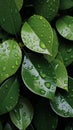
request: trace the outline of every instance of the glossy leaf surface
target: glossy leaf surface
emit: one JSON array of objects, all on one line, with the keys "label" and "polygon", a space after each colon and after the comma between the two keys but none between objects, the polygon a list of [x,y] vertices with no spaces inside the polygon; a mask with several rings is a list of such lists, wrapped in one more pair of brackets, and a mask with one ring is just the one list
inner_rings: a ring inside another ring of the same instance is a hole
[{"label": "glossy leaf surface", "polygon": [[56,89],[56,79],[54,71],[52,65],[48,64],[48,63],[44,58],[43,56],[36,55],[32,56],[34,55],[29,56],[29,57],[25,55],[24,58],[22,66],[22,78],[24,83],[28,89],[34,93],[47,98],[53,99],[54,97],[54,96]]},{"label": "glossy leaf surface", "polygon": [[19,9],[21,9],[23,4],[23,0],[15,0],[15,2],[19,11],[21,10]]},{"label": "glossy leaf surface", "polygon": [[68,91],[68,76],[67,71],[63,63],[64,62],[59,61],[61,60],[56,59],[53,61],[53,65],[56,76],[57,80],[57,86]]},{"label": "glossy leaf surface", "polygon": [[32,120],[33,116],[33,108],[30,102],[28,102],[30,101],[24,98],[20,98],[20,99],[17,105],[14,109],[14,111],[13,109],[10,113],[10,117],[13,123],[18,129],[22,130],[26,130],[27,126],[28,127]]},{"label": "glossy leaf surface", "polygon": [[29,49],[36,52],[45,54],[52,55],[52,51],[53,37],[53,31],[51,26],[47,20],[43,17],[38,15],[34,15],[30,17],[27,22],[24,23],[22,27],[21,34],[22,40],[25,46]]},{"label": "glossy leaf surface", "polygon": [[57,14],[59,7],[59,0],[42,0],[44,1],[40,0],[36,0],[38,1],[34,1],[34,5],[35,13],[41,15],[47,19],[47,20],[51,21]]},{"label": "glossy leaf surface", "polygon": [[14,0],[0,0],[0,25],[3,29],[9,33],[13,34],[17,34],[15,33],[19,32],[21,24],[21,18],[16,5]]},{"label": "glossy leaf surface", "polygon": [[69,40],[73,40],[73,17],[71,16],[66,15],[66,16],[63,17],[57,20],[56,25],[56,27],[61,36],[62,36],[67,39]]},{"label": "glossy leaf surface", "polygon": [[22,55],[21,50],[19,46],[16,41],[12,40],[6,40],[8,41],[4,41],[4,42],[0,44],[0,84],[6,79],[15,73],[18,69],[21,63]]},{"label": "glossy leaf surface", "polygon": [[69,91],[66,93],[61,93],[61,94],[58,92],[54,99],[51,103],[51,106],[54,111],[54,112],[60,116],[65,117],[73,117],[73,78],[69,78]]},{"label": "glossy leaf surface", "polygon": [[44,130],[55,130],[57,126],[58,120],[58,116],[54,113],[50,107],[49,102],[49,101],[45,99],[40,99],[42,100],[39,100],[37,104],[36,104],[34,116],[33,123],[36,129],[37,130],[43,130],[44,127]]},{"label": "glossy leaf surface", "polygon": [[55,30],[53,30],[53,39],[52,52],[52,56],[48,55],[44,55],[44,57],[49,61],[47,62],[52,62],[56,56],[58,52],[58,44],[59,46],[58,41],[57,35]]},{"label": "glossy leaf surface", "polygon": [[14,108],[18,101],[19,93],[19,84],[17,80],[18,79],[12,78],[11,78],[7,80],[1,85],[0,90],[0,115],[1,115],[10,111]]},{"label": "glossy leaf surface", "polygon": [[60,9],[63,10],[68,9],[72,7],[73,7],[73,1],[71,0],[60,0]]},{"label": "glossy leaf surface", "polygon": [[64,41],[61,41],[59,48],[59,52],[60,52],[64,62],[65,66],[69,66],[73,61],[73,43],[64,43]]}]

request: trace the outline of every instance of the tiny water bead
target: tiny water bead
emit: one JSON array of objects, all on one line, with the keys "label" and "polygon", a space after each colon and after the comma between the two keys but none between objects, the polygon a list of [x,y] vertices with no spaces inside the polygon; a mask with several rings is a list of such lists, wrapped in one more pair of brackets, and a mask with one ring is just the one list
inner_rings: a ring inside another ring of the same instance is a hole
[{"label": "tiny water bead", "polygon": [[7,70],[6,69],[6,67],[3,67],[3,71]]},{"label": "tiny water bead", "polygon": [[5,22],[5,18],[3,18],[3,22]]},{"label": "tiny water bead", "polygon": [[16,66],[12,66],[12,69],[16,68],[14,67]]},{"label": "tiny water bead", "polygon": [[40,75],[42,78],[46,78],[46,74],[41,71],[40,70]]},{"label": "tiny water bead", "polygon": [[40,89],[40,93],[43,95],[47,94],[46,93],[46,91],[42,89]]}]

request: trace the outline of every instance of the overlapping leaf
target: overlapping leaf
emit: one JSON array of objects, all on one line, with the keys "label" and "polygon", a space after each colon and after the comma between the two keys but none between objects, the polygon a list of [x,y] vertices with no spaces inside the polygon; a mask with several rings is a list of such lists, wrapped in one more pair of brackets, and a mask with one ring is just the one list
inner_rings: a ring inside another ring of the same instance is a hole
[{"label": "overlapping leaf", "polygon": [[0,44],[0,84],[6,79],[15,73],[18,69],[21,63],[22,55],[21,50],[19,46],[16,41],[12,40],[8,40],[4,41],[4,42]]},{"label": "overlapping leaf", "polygon": [[15,2],[19,11],[21,10],[19,9],[21,9],[23,4],[23,0],[15,0]]},{"label": "overlapping leaf", "polygon": [[54,98],[54,96],[56,89],[56,77],[54,71],[54,70],[51,64],[47,64],[49,63],[44,59],[44,57],[38,55],[34,55],[33,57],[33,55],[29,56],[29,57],[25,55],[24,58],[22,66],[22,77],[23,81],[27,88],[36,94],[37,94],[44,97],[52,99]]},{"label": "overlapping leaf", "polygon": [[35,110],[34,116],[33,123],[36,129],[37,130],[44,130],[42,129],[47,130],[55,130],[57,126],[58,121],[58,117],[51,109],[49,103],[49,101],[45,99],[40,99],[37,104]]},{"label": "overlapping leaf", "polygon": [[59,61],[61,60],[56,59],[53,61],[53,65],[56,76],[57,82],[57,86],[68,91],[68,76],[67,71],[63,63],[64,62]]},{"label": "overlapping leaf", "polygon": [[11,78],[7,80],[1,85],[0,90],[0,115],[1,115],[10,111],[14,108],[18,101],[19,93],[19,84],[17,80],[18,79],[12,78]]},{"label": "overlapping leaf", "polygon": [[54,111],[55,112],[57,112],[55,113],[63,117],[73,117],[73,78],[70,78],[69,76],[69,91],[66,93],[61,93],[61,94],[58,92],[54,99],[51,103],[51,106]]},{"label": "overlapping leaf", "polygon": [[27,48],[35,52],[41,53],[45,54],[52,55],[52,51],[53,37],[53,31],[51,26],[45,18],[41,16],[37,15],[34,15],[30,17],[27,22],[24,23],[22,27],[21,33],[21,37],[24,44]]},{"label": "overlapping leaf", "polygon": [[73,1],[71,0],[60,0],[60,9],[63,10],[68,9],[72,7],[73,7]]},{"label": "overlapping leaf", "polygon": [[59,7],[59,0],[42,0],[44,1],[40,0],[36,0],[38,1],[34,1],[34,5],[35,13],[41,15],[47,19],[47,20],[51,21],[57,14]]},{"label": "overlapping leaf", "polygon": [[30,102],[28,102],[30,101],[24,98],[20,98],[20,99],[17,105],[10,113],[10,117],[13,123],[18,129],[22,130],[26,130],[27,126],[28,127],[32,120],[33,116],[33,108]]},{"label": "overlapping leaf", "polygon": [[57,29],[60,34],[60,35],[69,40],[73,40],[73,17],[71,16],[66,15],[66,16],[61,17],[63,18],[58,19],[56,23],[56,27]]},{"label": "overlapping leaf", "polygon": [[0,0],[0,25],[3,29],[9,33],[14,34],[15,34],[20,31],[21,23],[21,18],[16,5],[14,0]]}]

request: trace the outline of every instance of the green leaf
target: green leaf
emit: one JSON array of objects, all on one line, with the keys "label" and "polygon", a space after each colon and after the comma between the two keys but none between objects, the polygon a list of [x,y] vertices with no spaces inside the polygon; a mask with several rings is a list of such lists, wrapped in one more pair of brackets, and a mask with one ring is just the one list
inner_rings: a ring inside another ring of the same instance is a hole
[{"label": "green leaf", "polygon": [[66,15],[68,16],[63,16],[63,17],[57,20],[56,25],[57,30],[60,34],[60,35],[69,40],[73,40],[73,17],[71,16]]},{"label": "green leaf", "polygon": [[58,40],[57,35],[55,30],[53,28],[53,39],[52,52],[52,56],[44,54],[44,56],[48,61],[49,62],[53,61],[56,56],[58,52]]},{"label": "green leaf", "polygon": [[0,43],[0,83],[1,83],[6,79],[15,73],[18,69],[21,63],[22,55],[21,50],[19,46],[16,41],[12,40],[8,40],[4,41],[1,45]]},{"label": "green leaf", "polygon": [[46,18],[46,19],[50,21],[57,15],[59,7],[59,0],[36,0],[38,1],[34,1],[34,5],[35,13],[41,15]]},{"label": "green leaf", "polygon": [[44,130],[55,130],[57,126],[58,122],[58,117],[51,109],[49,103],[49,101],[45,99],[40,99],[42,100],[39,100],[36,106],[33,120],[33,123],[36,129],[37,130],[43,130],[44,127]]},{"label": "green leaf", "polygon": [[61,60],[56,59],[53,61],[53,65],[56,76],[57,80],[57,86],[60,88],[64,89],[68,91],[68,76],[67,71],[64,64],[62,63],[64,62],[59,61]]},{"label": "green leaf", "polygon": [[18,101],[19,93],[19,84],[17,80],[18,79],[12,78],[11,78],[7,80],[1,85],[0,90],[0,115],[1,115],[10,111],[14,108]]},{"label": "green leaf", "polygon": [[19,11],[21,10],[23,4],[23,0],[15,0],[15,2]]},{"label": "green leaf", "polygon": [[66,93],[61,93],[61,95],[58,91],[57,94],[54,99],[55,100],[51,101],[51,106],[54,112],[58,115],[64,117],[73,117],[73,78],[70,78],[69,76],[69,91]]},{"label": "green leaf", "polygon": [[0,130],[2,130],[2,124],[0,120]]},{"label": "green leaf", "polygon": [[64,62],[65,66],[69,66],[73,61],[73,43],[64,43],[64,41],[59,40],[61,41],[59,47],[59,52],[60,52]]},{"label": "green leaf", "polygon": [[14,0],[0,0],[0,25],[3,29],[9,33],[14,34],[15,34],[20,31],[21,22],[21,18],[16,5]]},{"label": "green leaf", "polygon": [[33,116],[33,108],[30,102],[28,102],[30,101],[25,98],[20,98],[20,99],[17,105],[14,109],[14,111],[13,109],[10,113],[10,117],[13,123],[18,129],[22,130],[26,130],[27,126],[28,127],[32,120]]},{"label": "green leaf", "polygon": [[12,128],[10,124],[8,123],[7,122],[3,130],[12,130]]},{"label": "green leaf", "polygon": [[51,26],[47,20],[43,17],[38,15],[34,15],[30,17],[27,22],[24,23],[22,27],[21,34],[22,40],[25,46],[29,49],[36,52],[45,54],[52,55],[52,51],[53,37],[53,31]]},{"label": "green leaf", "polygon": [[60,0],[60,9],[63,10],[68,9],[72,7],[73,7],[73,1],[71,0]]},{"label": "green leaf", "polygon": [[51,64],[48,64],[47,60],[45,60],[43,56],[39,55],[36,55],[32,56],[34,55],[29,56],[29,57],[25,55],[24,58],[22,66],[22,78],[24,83],[28,89],[34,93],[47,98],[52,99],[53,99],[55,94],[56,88],[56,79],[55,75],[54,70]]}]

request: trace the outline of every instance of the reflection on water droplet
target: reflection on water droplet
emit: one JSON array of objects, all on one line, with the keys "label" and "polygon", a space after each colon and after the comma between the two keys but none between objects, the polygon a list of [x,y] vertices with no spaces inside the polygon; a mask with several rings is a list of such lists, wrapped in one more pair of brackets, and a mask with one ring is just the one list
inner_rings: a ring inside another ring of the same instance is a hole
[{"label": "reflection on water droplet", "polygon": [[46,74],[41,71],[40,74],[42,78],[46,78]]},{"label": "reflection on water droplet", "polygon": [[45,82],[45,86],[48,88],[50,88],[51,84],[49,82]]},{"label": "reflection on water droplet", "polygon": [[40,91],[42,95],[45,95],[46,91],[42,89]]},{"label": "reflection on water droplet", "polygon": [[44,43],[42,42],[40,42],[40,46],[42,49],[46,49],[46,47]]}]

